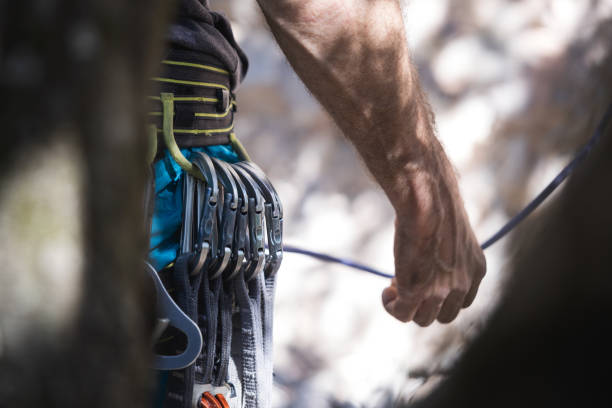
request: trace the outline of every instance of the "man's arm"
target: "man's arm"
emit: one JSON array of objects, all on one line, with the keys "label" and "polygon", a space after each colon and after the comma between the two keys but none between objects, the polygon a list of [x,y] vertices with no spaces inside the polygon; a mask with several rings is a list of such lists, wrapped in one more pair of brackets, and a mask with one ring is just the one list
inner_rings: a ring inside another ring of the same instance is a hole
[{"label": "man's arm", "polygon": [[396,276],[391,285],[383,291],[383,303],[388,312],[403,322],[413,320],[419,325],[428,326],[437,318],[440,322],[451,322],[462,308],[472,303],[485,270],[485,258],[475,238],[463,206],[452,167],[434,133],[433,115],[423,94],[407,48],[401,11],[397,0],[258,0],[277,41],[300,78],[331,115],[346,136],[354,145],[371,173],[384,190],[396,211],[396,227],[394,248]]}]

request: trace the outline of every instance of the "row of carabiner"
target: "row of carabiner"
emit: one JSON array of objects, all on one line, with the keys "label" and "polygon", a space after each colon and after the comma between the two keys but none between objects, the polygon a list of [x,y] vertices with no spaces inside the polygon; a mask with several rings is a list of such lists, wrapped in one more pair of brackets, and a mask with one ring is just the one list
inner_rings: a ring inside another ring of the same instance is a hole
[{"label": "row of carabiner", "polygon": [[[220,387],[228,385],[233,326],[233,312],[236,308],[241,311],[237,320],[242,367],[238,370],[243,373],[251,367],[266,367],[266,361],[254,357],[258,349],[263,352],[265,341],[271,342],[271,321],[266,321],[265,313],[271,313],[273,285],[261,286],[265,282],[272,283],[282,261],[282,233],[283,213],[278,194],[261,169],[251,162],[244,161],[232,164],[213,158],[202,152],[193,152],[191,159],[202,178],[186,173],[183,179],[183,221],[180,238],[179,252],[174,270],[174,280],[182,290],[186,290],[194,304],[185,303],[188,314],[198,325],[204,340],[202,351],[192,368],[194,376],[181,376],[193,378],[193,396],[198,407],[218,407],[205,398],[205,394],[197,391],[202,385]],[[249,395],[243,394],[243,407],[258,407],[257,403],[249,402]],[[239,379],[243,386],[252,379],[248,376]],[[228,389],[235,389],[236,384],[231,385]],[[226,393],[229,399],[233,393]]]},{"label": "row of carabiner", "polygon": [[247,282],[263,271],[266,277],[276,274],[282,260],[282,236],[283,210],[278,194],[262,170],[254,163],[245,161],[232,164],[213,158],[202,152],[195,152],[192,158],[193,163],[203,176],[201,180],[186,173],[183,186],[184,210],[180,241],[180,254],[191,253],[190,266],[192,276],[205,271],[209,279],[216,279],[222,276],[225,281],[233,279],[242,271]]}]

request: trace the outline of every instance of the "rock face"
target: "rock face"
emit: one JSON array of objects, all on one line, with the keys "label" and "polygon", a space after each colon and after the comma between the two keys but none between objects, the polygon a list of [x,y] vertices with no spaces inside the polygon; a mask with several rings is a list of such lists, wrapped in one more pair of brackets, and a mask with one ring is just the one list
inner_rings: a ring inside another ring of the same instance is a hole
[{"label": "rock face", "polygon": [[[544,186],[588,136],[607,103],[611,92],[592,79],[596,68],[605,61],[609,51],[608,20],[612,15],[610,2],[478,0],[454,1],[405,0],[404,13],[410,46],[436,115],[439,136],[458,172],[467,209],[479,237],[486,239]],[[428,377],[446,373],[463,351],[465,342],[478,333],[499,298],[507,264],[514,252],[507,253],[504,241],[487,250],[489,270],[474,305],[462,312],[455,322],[423,329],[398,323],[387,317],[380,304],[380,292],[386,283],[378,278],[288,254],[280,273],[276,310],[276,406],[306,407],[331,405],[330,400],[361,406],[375,406],[399,395],[408,398]],[[362,168],[355,153],[297,79],[267,31],[254,2],[216,0],[210,3],[231,16],[240,42],[251,59],[251,70],[238,94],[239,110],[237,130],[254,159],[267,171],[286,203],[286,242],[322,251],[351,257],[392,273],[393,212],[383,195]]]}]

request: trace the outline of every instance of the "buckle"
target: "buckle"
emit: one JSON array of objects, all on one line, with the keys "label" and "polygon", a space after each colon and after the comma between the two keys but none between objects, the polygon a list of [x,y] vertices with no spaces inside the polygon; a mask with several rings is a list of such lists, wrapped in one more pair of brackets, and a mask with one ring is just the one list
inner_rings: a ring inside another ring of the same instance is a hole
[{"label": "buckle", "polygon": [[215,93],[217,98],[216,109],[218,113],[222,113],[227,112],[231,105],[232,97],[230,91],[226,89],[217,89]]}]

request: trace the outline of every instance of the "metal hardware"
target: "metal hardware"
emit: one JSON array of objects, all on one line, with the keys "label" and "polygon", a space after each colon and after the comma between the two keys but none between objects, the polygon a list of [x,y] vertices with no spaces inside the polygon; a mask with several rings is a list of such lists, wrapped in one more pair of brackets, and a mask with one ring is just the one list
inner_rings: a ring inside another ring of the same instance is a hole
[{"label": "metal hardware", "polygon": [[249,174],[245,170],[238,166],[234,166],[234,169],[241,179],[246,187],[249,197],[248,202],[250,250],[250,257],[249,264],[245,272],[245,279],[248,281],[252,279],[262,271],[265,265],[264,226],[264,200],[257,184]]},{"label": "metal hardware", "polygon": [[240,162],[235,165],[240,167],[250,174],[258,184],[266,201],[265,205],[265,211],[268,252],[266,258],[266,262],[264,270],[266,276],[273,276],[278,270],[282,261],[283,253],[282,241],[283,223],[283,208],[278,194],[264,172],[255,164],[251,162]]}]

